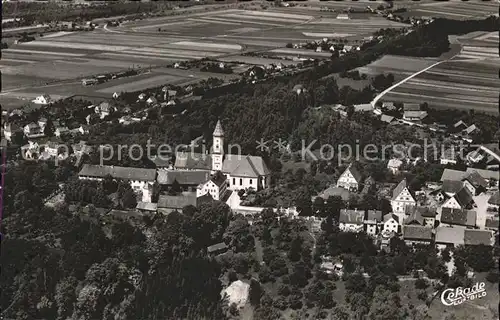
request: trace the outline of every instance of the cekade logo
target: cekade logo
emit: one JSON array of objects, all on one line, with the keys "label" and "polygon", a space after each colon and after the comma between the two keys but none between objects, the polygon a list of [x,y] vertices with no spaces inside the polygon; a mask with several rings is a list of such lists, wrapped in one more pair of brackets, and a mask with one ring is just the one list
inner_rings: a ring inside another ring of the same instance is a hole
[{"label": "cekade logo", "polygon": [[466,288],[458,287],[454,289],[450,288],[443,291],[441,295],[441,300],[444,305],[449,306],[462,304],[463,302],[480,298],[486,296],[485,286],[485,282],[480,282],[475,284],[472,288]]}]

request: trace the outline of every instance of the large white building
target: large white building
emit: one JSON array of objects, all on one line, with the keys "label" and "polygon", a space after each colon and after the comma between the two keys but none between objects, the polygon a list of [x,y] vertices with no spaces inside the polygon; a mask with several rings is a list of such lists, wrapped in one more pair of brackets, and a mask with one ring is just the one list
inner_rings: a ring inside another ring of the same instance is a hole
[{"label": "large white building", "polygon": [[224,132],[220,121],[218,121],[213,134],[213,144],[210,154],[205,154],[190,152],[178,152],[176,155],[175,166],[175,170],[194,170],[209,171],[214,175],[218,170],[226,176],[227,186],[228,190],[239,190],[252,188],[256,190],[260,190],[268,187],[270,182],[270,171],[264,161],[260,156],[255,156],[235,154],[225,154],[224,149]]},{"label": "large white building", "polygon": [[393,196],[391,200],[391,206],[394,214],[398,215],[400,217],[400,221],[404,221],[405,215],[406,207],[411,206],[416,206],[416,200],[413,194],[409,188],[406,179],[403,179],[396,187],[393,191]]}]

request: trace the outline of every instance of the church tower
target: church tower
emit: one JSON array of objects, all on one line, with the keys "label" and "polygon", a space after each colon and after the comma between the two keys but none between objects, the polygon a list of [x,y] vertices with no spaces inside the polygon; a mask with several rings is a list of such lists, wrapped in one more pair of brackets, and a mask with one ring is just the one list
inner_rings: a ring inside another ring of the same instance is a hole
[{"label": "church tower", "polygon": [[213,138],[212,155],[211,153],[212,161],[212,172],[218,171],[222,170],[223,159],[224,153],[224,132],[220,120],[218,120],[215,129],[213,133]]}]

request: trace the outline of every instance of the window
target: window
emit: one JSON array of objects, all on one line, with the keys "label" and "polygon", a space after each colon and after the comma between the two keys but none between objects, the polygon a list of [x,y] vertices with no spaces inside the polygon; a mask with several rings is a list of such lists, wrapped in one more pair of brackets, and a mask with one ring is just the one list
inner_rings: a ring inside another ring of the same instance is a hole
[{"label": "window", "polygon": [[243,181],[241,177],[240,180],[240,187],[243,183]]},{"label": "window", "polygon": [[236,178],[231,179],[233,180],[232,183],[234,186],[236,184],[235,179]]},{"label": "window", "polygon": [[249,184],[252,185],[252,179],[249,179]]}]

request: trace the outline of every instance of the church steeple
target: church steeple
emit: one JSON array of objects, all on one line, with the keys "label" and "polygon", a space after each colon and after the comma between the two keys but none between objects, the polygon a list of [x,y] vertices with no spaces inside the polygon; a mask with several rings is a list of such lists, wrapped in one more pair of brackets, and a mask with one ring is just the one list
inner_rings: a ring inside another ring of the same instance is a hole
[{"label": "church steeple", "polygon": [[220,120],[218,120],[215,129],[213,133],[213,138],[212,155],[211,153],[212,161],[212,172],[218,171],[222,170],[224,151],[224,132]]},{"label": "church steeple", "polygon": [[214,131],[213,134],[214,137],[223,137],[224,135],[224,133],[220,120],[218,120]]}]

